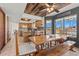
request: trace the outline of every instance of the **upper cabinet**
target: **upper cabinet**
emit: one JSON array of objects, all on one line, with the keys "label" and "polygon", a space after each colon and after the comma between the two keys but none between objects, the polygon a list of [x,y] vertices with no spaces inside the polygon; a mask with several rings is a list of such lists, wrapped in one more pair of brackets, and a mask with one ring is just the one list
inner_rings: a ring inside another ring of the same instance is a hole
[{"label": "upper cabinet", "polygon": [[32,23],[20,23],[19,26],[21,28],[32,28]]},{"label": "upper cabinet", "polygon": [[42,27],[43,23],[43,21],[41,20],[37,20],[35,23],[35,27]]}]

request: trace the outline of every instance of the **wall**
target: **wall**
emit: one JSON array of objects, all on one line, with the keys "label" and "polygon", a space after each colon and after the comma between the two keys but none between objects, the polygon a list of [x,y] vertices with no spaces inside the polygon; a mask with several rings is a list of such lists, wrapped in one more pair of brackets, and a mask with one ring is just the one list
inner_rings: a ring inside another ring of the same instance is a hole
[{"label": "wall", "polygon": [[[9,15],[9,34],[10,38],[12,38],[16,29],[17,31],[19,28],[19,23],[32,23],[37,20],[44,20],[44,18],[43,17],[35,16],[27,14],[23,14],[22,16],[13,15]],[[27,18],[33,20],[29,22],[25,21],[20,21],[20,18],[24,18],[22,17]]]},{"label": "wall", "polygon": [[18,30],[18,26],[19,22],[18,18],[13,15],[14,16],[9,16],[9,38],[12,39],[14,35],[15,30]]}]

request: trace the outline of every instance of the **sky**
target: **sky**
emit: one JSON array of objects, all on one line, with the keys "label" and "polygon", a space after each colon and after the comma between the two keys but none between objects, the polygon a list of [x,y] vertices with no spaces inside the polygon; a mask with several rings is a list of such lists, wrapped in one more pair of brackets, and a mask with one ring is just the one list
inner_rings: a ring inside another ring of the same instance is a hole
[{"label": "sky", "polygon": [[[71,18],[73,19],[64,19],[64,20],[63,24],[64,22],[63,27],[64,25],[67,29],[67,27],[72,27],[77,25],[76,17]],[[57,20],[56,25],[57,28],[62,27],[62,22],[63,20],[59,21],[58,22]]]},{"label": "sky", "polygon": [[[72,18],[72,20],[64,19],[64,23],[63,21],[65,27],[67,28],[68,27],[72,27],[77,25],[75,18]],[[58,28],[62,27],[62,22],[63,20],[59,21],[56,21],[56,27]],[[47,21],[46,24],[46,28],[51,28],[52,26],[52,21]]]},{"label": "sky", "polygon": [[46,28],[51,28],[52,26],[52,21],[50,20],[46,22]]}]

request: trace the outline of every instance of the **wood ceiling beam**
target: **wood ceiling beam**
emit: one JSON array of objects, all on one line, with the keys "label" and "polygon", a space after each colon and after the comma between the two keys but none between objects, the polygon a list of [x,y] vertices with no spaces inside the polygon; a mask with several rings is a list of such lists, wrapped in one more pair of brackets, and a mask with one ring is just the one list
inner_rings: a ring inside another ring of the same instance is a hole
[{"label": "wood ceiling beam", "polygon": [[25,12],[30,13],[32,12],[32,10],[36,5],[36,3],[28,3],[26,7]]},{"label": "wood ceiling beam", "polygon": [[39,4],[38,4],[35,9],[32,10],[32,13],[34,13],[38,10],[41,5]]},{"label": "wood ceiling beam", "polygon": [[26,9],[27,10],[29,6],[29,3],[28,3],[25,8],[24,13],[27,13]]},{"label": "wood ceiling beam", "polygon": [[43,16],[47,16],[45,15],[49,12],[45,11],[36,15]]},{"label": "wood ceiling beam", "polygon": [[39,12],[39,8],[38,10],[35,10],[37,11],[30,14],[34,15]]},{"label": "wood ceiling beam", "polygon": [[25,9],[27,10],[28,9],[30,4],[29,3],[27,4]]},{"label": "wood ceiling beam", "polygon": [[[45,8],[46,7],[43,6],[39,7],[39,11],[34,14],[36,15],[43,12],[42,9],[43,11]],[[40,12],[41,10],[42,12]],[[47,10],[45,10],[45,11],[46,11]]]},{"label": "wood ceiling beam", "polygon": [[40,3],[35,3],[35,5],[31,11],[33,11],[39,4]]},{"label": "wood ceiling beam", "polygon": [[28,9],[29,13],[33,12],[31,11],[35,5],[31,4],[30,5]]}]

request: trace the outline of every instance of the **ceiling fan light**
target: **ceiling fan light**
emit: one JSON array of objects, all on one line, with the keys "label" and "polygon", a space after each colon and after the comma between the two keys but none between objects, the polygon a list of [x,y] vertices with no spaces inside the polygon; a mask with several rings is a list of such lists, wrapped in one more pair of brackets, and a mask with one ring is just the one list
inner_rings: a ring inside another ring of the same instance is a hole
[{"label": "ceiling fan light", "polygon": [[51,12],[50,8],[47,8],[47,11],[50,12]]},{"label": "ceiling fan light", "polygon": [[47,8],[47,11],[49,11],[49,8]]},{"label": "ceiling fan light", "polygon": [[51,7],[50,10],[53,11],[55,9]]},{"label": "ceiling fan light", "polygon": [[47,11],[50,12],[51,12],[51,10]]}]

